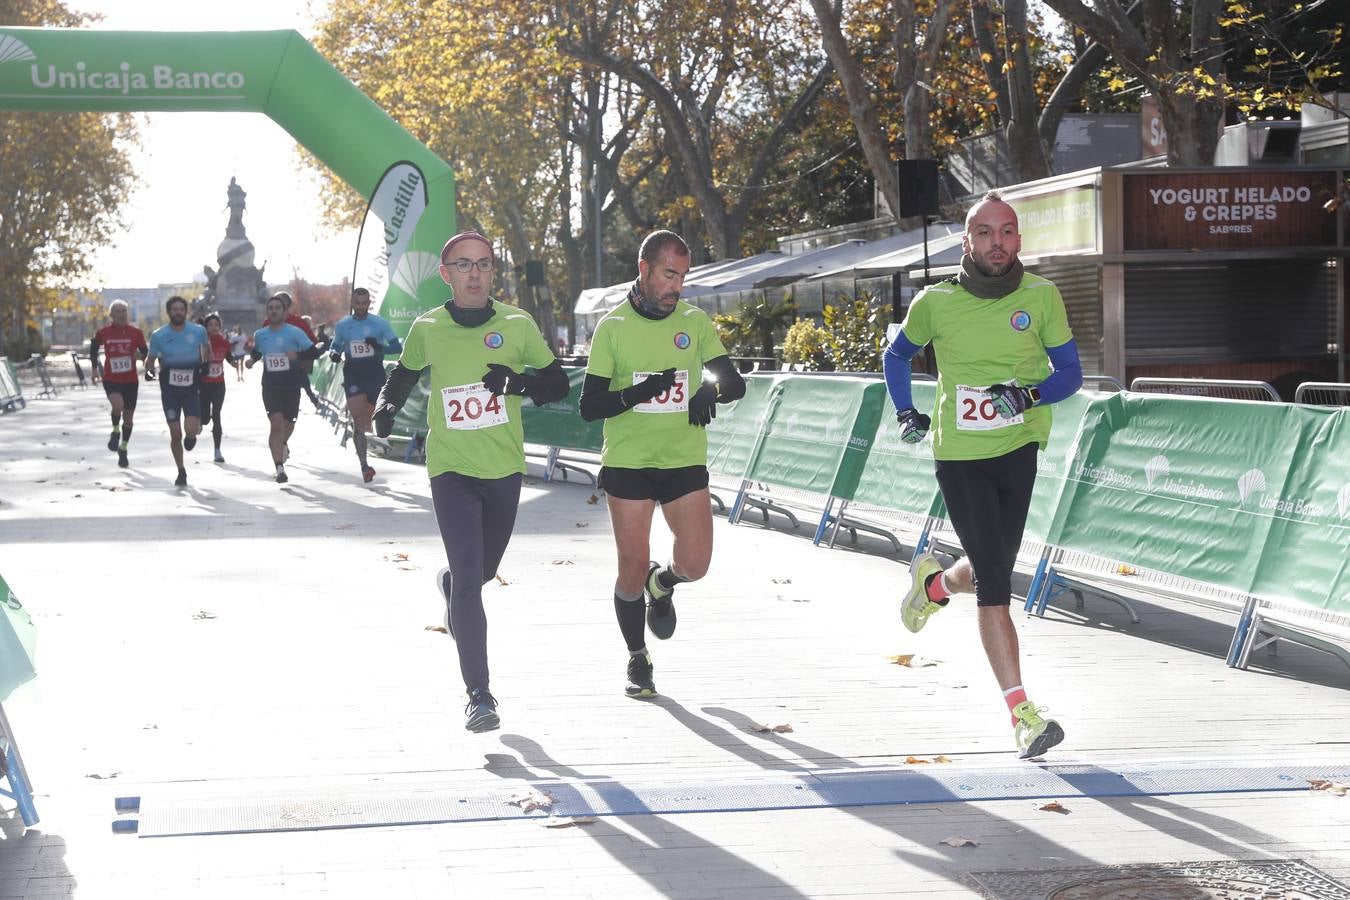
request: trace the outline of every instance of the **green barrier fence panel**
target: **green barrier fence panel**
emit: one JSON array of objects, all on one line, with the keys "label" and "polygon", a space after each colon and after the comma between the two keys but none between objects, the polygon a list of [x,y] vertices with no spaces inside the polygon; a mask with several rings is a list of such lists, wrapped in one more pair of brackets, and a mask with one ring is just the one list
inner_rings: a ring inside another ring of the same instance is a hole
[{"label": "green barrier fence panel", "polygon": [[[888,394],[885,398],[879,426],[871,452],[856,491],[851,499],[851,505],[926,517],[940,510],[938,486],[934,474],[931,437],[917,444],[907,444],[900,439],[900,430],[895,421],[895,408]],[[914,405],[918,410],[932,410],[936,396],[936,382],[915,381],[912,386]]]},{"label": "green barrier fence panel", "polygon": [[746,375],[745,379],[746,391],[744,396],[733,403],[718,407],[717,416],[706,429],[708,442],[707,466],[711,476],[736,480],[739,489],[747,473],[768,416],[779,395],[778,386],[781,376],[767,375]]},{"label": "green barrier fence panel", "polygon": [[1263,518],[1269,531],[1256,568],[1251,592],[1257,596],[1307,605],[1340,613],[1350,613],[1350,408],[1295,407],[1299,438],[1289,471],[1280,479],[1264,459],[1251,470],[1262,474],[1259,479],[1244,474],[1251,486],[1244,505],[1251,515]]},{"label": "green barrier fence panel", "polygon": [[0,412],[8,412],[21,408],[25,405],[21,387],[13,363],[6,357],[0,357]]},{"label": "green barrier fence panel", "polygon": [[1065,549],[1090,553],[1242,593],[1250,593],[1272,520],[1261,508],[1264,497],[1284,497],[1299,445],[1300,417],[1307,409],[1280,404],[1121,394],[1090,401],[1066,477],[1065,487],[1047,535],[1048,543]]},{"label": "green barrier fence panel", "polygon": [[581,390],[586,370],[581,367],[566,367],[570,387],[568,396],[561,400],[536,407],[531,400],[522,403],[522,418],[525,441],[558,449],[600,452],[603,445],[603,420],[587,422],[581,418],[579,406]]},{"label": "green barrier fence panel", "polygon": [[364,224],[377,235],[369,257],[380,261],[377,267],[363,267],[360,279],[382,297],[376,310],[402,338],[418,314],[444,301],[446,289],[437,272],[438,253],[445,239],[455,231],[454,178],[448,165],[394,121],[341,74],[295,31],[171,32],[7,27],[0,28],[5,53],[0,62],[0,109],[68,111],[247,111],[267,114],[341,178],[368,199],[375,220]]},{"label": "green barrier fence panel", "polygon": [[1052,426],[1046,449],[1037,455],[1037,475],[1023,534],[1026,541],[1043,543],[1050,530],[1052,519],[1064,490],[1065,480],[1085,413],[1096,393],[1080,391],[1074,395],[1052,405]]},{"label": "green barrier fence panel", "polygon": [[[745,479],[771,486],[774,496],[785,496],[792,492],[813,495],[809,506],[824,497],[814,541],[819,542],[836,498],[850,499],[858,485],[877,430],[886,391],[883,381],[848,377],[833,378],[789,375],[783,376]],[[744,488],[729,518],[734,524],[742,511],[748,491]]]}]

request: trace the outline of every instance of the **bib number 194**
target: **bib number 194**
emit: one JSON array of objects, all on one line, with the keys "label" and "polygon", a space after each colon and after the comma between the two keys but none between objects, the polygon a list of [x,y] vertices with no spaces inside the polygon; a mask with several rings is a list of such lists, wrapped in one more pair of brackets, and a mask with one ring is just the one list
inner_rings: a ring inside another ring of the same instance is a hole
[{"label": "bib number 194", "polygon": [[502,397],[491,393],[480,383],[443,388],[442,395],[446,426],[453,430],[473,430],[505,424],[508,420],[506,407]]}]

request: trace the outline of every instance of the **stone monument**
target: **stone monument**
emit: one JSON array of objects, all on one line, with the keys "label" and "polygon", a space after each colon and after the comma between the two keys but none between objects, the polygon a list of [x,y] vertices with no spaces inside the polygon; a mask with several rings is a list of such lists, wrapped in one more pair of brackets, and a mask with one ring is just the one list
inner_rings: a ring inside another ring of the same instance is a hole
[{"label": "stone monument", "polygon": [[208,265],[202,268],[207,280],[207,289],[199,301],[202,313],[213,310],[219,313],[226,331],[237,325],[248,334],[258,327],[263,318],[268,292],[262,270],[254,265],[255,248],[248,239],[242,220],[246,193],[232,176],[227,191],[230,214],[225,237],[217,249],[218,271]]}]

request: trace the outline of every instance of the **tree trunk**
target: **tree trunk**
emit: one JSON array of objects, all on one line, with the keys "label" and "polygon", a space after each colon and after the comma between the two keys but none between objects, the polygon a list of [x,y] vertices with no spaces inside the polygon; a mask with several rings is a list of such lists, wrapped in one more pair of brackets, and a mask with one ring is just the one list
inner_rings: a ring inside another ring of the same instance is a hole
[{"label": "tree trunk", "polygon": [[894,217],[899,218],[899,189],[895,163],[881,126],[878,113],[861,68],[850,52],[840,26],[840,18],[829,0],[810,0],[821,28],[823,45],[844,90],[848,104],[849,112],[867,161],[877,185]]},{"label": "tree trunk", "polygon": [[1026,0],[1005,0],[1004,7],[1005,58],[1008,64],[1007,74],[1010,114],[1006,129],[1010,154],[1019,181],[1029,181],[1047,177],[1051,169],[1046,148],[1042,145],[1037,128],[1038,104],[1034,88],[1034,77],[1028,45],[1027,10]]}]

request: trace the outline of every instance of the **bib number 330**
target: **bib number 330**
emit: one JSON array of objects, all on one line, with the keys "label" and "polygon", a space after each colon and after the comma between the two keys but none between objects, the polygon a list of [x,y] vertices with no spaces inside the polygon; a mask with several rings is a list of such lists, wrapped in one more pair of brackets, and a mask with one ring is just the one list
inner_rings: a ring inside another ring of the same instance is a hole
[{"label": "bib number 330", "polygon": [[963,385],[956,385],[957,407],[956,423],[959,431],[979,431],[999,429],[1023,423],[1024,418],[1021,414],[1009,419],[1000,417],[994,407],[991,394],[986,390]]},{"label": "bib number 330", "polygon": [[[687,388],[689,377],[688,370],[677,370],[675,374],[675,382],[669,390],[661,392],[654,399],[635,405],[632,410],[641,413],[661,413],[688,412],[688,399]],[[651,375],[659,373],[647,372],[633,372],[633,384],[638,384]]]},{"label": "bib number 330", "polygon": [[465,385],[446,387],[441,390],[444,409],[446,426],[453,430],[474,430],[508,423],[507,409],[502,397],[492,394],[480,382]]}]

